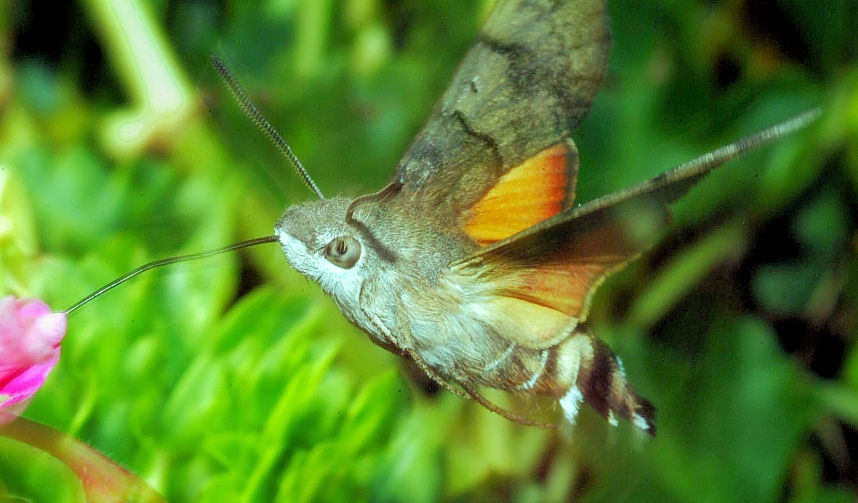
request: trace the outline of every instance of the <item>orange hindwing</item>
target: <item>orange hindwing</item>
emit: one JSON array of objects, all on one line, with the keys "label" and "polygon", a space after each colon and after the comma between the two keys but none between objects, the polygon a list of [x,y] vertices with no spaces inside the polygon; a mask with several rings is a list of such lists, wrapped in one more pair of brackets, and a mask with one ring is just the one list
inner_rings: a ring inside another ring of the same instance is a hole
[{"label": "orange hindwing", "polygon": [[[540,152],[504,174],[486,194],[464,214],[463,230],[478,243],[484,246],[506,238],[555,215],[570,205],[574,194],[575,176],[577,172],[577,154],[571,141],[556,144]],[[572,160],[567,162],[571,154]]]}]

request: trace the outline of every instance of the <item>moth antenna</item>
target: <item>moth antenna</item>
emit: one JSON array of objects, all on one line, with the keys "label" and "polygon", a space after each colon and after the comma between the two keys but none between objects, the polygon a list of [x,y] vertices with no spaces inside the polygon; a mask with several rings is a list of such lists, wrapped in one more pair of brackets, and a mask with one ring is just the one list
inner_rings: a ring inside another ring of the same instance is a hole
[{"label": "moth antenna", "polygon": [[325,199],[324,195],[285,140],[262,114],[252,102],[242,87],[221,59],[214,54],[210,54],[211,61],[217,73],[245,113],[279,150],[303,179],[307,186],[321,199]]},{"label": "moth antenna", "polygon": [[204,252],[171,257],[158,260],[147,263],[117,278],[91,293],[68,308],[63,312],[67,315],[103,294],[130,279],[148,270],[167,265],[204,258],[240,249],[266,243],[279,241],[276,236],[267,236],[239,242],[217,249]]}]

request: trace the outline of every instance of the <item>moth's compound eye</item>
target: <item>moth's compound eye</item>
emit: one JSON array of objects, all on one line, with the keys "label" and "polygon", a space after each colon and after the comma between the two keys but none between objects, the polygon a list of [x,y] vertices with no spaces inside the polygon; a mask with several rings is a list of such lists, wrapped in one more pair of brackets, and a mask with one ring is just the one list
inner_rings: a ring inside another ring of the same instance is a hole
[{"label": "moth's compound eye", "polygon": [[361,253],[361,247],[359,242],[351,236],[342,236],[334,239],[326,245],[324,251],[326,259],[333,264],[344,269],[348,269],[354,266],[360,257]]}]

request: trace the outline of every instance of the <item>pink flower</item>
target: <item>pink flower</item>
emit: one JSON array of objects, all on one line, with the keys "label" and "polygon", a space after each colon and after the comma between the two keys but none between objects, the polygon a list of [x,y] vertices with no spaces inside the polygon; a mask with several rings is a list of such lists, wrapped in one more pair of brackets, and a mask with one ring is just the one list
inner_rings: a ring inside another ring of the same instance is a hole
[{"label": "pink flower", "polygon": [[17,299],[12,296],[0,298],[0,411],[25,402],[44,384],[46,378],[58,361],[60,353],[60,345],[66,330],[66,313],[52,313],[49,307],[38,299]]}]

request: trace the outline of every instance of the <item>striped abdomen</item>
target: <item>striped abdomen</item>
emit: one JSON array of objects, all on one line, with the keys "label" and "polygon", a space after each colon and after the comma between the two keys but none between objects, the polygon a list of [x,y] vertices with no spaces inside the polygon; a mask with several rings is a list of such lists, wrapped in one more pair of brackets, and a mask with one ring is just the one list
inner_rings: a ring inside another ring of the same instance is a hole
[{"label": "striped abdomen", "polygon": [[654,421],[655,409],[650,402],[638,395],[628,382],[620,360],[607,345],[591,334],[584,332],[575,332],[556,345],[542,350],[532,350],[516,346],[508,352],[503,362],[497,362],[495,376],[506,378],[503,387],[553,396],[558,399],[567,420],[574,424],[582,401],[587,403],[613,425],[617,424],[617,416],[625,418],[650,435],[655,435],[656,429]]}]

